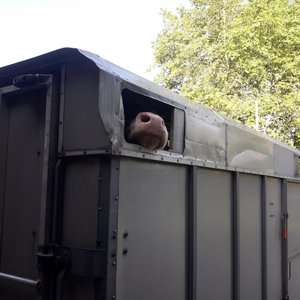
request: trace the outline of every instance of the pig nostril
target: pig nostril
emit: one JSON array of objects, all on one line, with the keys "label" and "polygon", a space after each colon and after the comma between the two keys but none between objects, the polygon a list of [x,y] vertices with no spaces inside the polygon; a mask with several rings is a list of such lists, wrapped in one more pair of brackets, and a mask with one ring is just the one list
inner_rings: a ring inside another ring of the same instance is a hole
[{"label": "pig nostril", "polygon": [[140,119],[142,121],[140,122],[146,123],[150,121],[150,116],[146,115],[141,115]]}]

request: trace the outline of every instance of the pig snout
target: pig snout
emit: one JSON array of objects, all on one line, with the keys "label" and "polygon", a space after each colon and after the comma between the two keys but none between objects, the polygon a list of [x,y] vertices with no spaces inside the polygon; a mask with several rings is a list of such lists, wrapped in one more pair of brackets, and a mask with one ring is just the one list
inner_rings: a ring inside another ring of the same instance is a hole
[{"label": "pig snout", "polygon": [[129,127],[128,140],[130,142],[138,144],[142,146],[151,150],[155,150],[162,149],[166,146],[168,138],[168,132],[165,125],[164,120],[159,116],[155,114],[148,112],[140,112],[136,117],[131,123]]}]

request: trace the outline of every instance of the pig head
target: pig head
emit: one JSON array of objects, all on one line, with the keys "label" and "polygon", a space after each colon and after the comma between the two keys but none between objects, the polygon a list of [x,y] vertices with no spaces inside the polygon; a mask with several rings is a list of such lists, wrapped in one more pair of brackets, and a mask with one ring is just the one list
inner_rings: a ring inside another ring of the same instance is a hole
[{"label": "pig head", "polygon": [[147,112],[140,112],[130,124],[128,129],[127,136],[127,140],[131,143],[139,144],[140,145],[151,150],[155,150],[162,149],[166,146],[168,138],[168,132],[166,128],[164,120],[159,116],[153,113]]}]

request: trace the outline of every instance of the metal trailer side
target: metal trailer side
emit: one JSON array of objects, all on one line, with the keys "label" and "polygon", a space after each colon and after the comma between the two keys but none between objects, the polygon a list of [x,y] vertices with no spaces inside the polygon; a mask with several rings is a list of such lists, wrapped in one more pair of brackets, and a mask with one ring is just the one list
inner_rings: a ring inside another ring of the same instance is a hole
[{"label": "metal trailer side", "polygon": [[[298,176],[299,151],[257,133],[200,106],[196,106],[185,99],[116,66],[90,53],[74,49],[63,49],[0,69],[0,298],[9,300],[60,299],[183,300],[248,300],[300,299],[298,280],[300,275],[299,240],[300,182]],[[138,109],[157,111],[166,119],[170,135],[168,150],[151,151],[127,142],[124,136],[124,125]]]}]

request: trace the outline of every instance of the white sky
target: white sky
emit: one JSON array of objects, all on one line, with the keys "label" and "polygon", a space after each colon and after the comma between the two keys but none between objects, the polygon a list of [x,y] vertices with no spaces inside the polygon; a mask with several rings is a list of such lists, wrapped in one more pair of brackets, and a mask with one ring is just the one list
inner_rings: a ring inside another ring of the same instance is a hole
[{"label": "white sky", "polygon": [[153,60],[153,54],[151,43],[156,37],[162,28],[162,19],[159,9],[164,8],[175,11],[176,7],[189,5],[189,0],[0,0],[0,67],[39,55],[50,51],[65,47],[74,47],[93,52],[110,61],[137,74],[152,80],[154,75],[145,72]]}]

